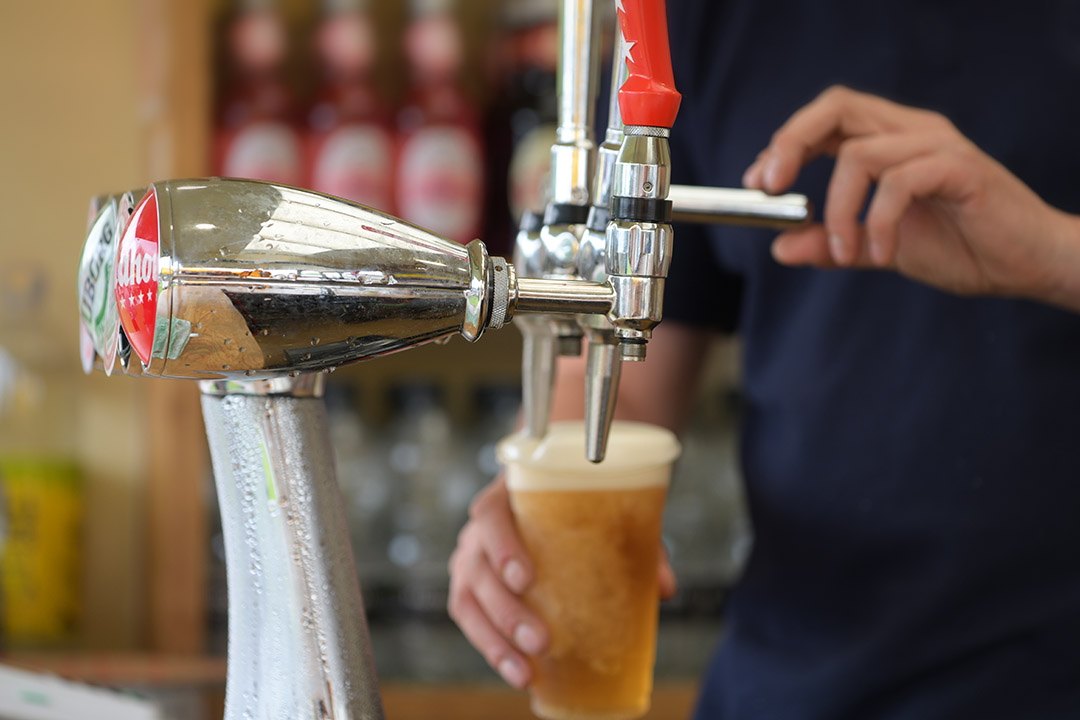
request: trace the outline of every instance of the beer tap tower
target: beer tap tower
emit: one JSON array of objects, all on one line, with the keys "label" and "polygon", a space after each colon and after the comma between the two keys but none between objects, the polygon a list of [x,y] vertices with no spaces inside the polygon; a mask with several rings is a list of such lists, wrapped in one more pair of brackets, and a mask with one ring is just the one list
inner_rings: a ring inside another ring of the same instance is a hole
[{"label": "beer tap tower", "polygon": [[[489,255],[479,239],[463,246],[376,210],[308,191],[268,183],[214,178],[160,182],[143,191],[96,199],[79,275],[84,361],[135,375],[198,380],[222,515],[229,594],[229,654],[226,719],[326,718],[378,720],[383,714],[360,592],[335,475],[322,393],[326,373],[342,365],[461,335],[472,342],[516,318],[525,336],[524,386],[530,432],[543,434],[556,352],[580,347],[582,332],[589,337],[589,459],[602,459],[622,359],[641,360],[652,329],[660,320],[664,282],[671,256],[668,136],[680,100],[672,85],[663,1],[621,0],[617,3],[622,37],[616,67],[625,57],[628,77],[618,97],[625,128],[615,112],[600,151],[599,172],[591,132],[599,22],[591,0],[562,0],[560,133],[553,152],[552,201],[540,231],[524,226],[513,264]],[[694,188],[673,193],[678,217],[682,194],[688,219],[787,225],[804,220],[809,212],[804,197],[772,198],[744,191]]]}]

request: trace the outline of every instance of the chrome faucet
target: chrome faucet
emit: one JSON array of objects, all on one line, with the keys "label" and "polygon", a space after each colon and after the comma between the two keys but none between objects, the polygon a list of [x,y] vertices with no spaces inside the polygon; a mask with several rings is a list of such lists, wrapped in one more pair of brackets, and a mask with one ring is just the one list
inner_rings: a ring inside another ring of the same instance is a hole
[{"label": "chrome faucet", "polygon": [[[588,341],[584,394],[587,459],[596,462],[603,460],[617,396],[622,361],[644,361],[647,341],[662,317],[662,294],[673,250],[672,220],[766,226],[781,229],[807,222],[811,213],[807,197],[793,194],[773,197],[758,191],[671,185],[668,137],[680,100],[672,79],[663,1],[619,0],[616,5],[620,28],[615,37],[608,125],[597,155],[590,193],[581,171],[593,165],[591,130],[598,66],[597,17],[588,1],[564,0],[560,5],[563,48],[559,55],[560,116],[558,141],[552,146],[551,201],[539,238],[528,229],[535,219],[524,215],[514,257],[517,265],[540,277],[569,277],[610,285],[615,299],[608,313],[578,315],[577,322]],[[523,405],[526,431],[540,437],[546,431],[557,355],[580,355],[580,335],[565,318],[523,318]],[[626,95],[628,107],[624,113],[619,95]]]},{"label": "chrome faucet", "polygon": [[[226,718],[383,718],[361,596],[334,470],[322,392],[325,375],[338,366],[461,335],[472,341],[528,313],[559,318],[608,313],[614,299],[610,285],[580,280],[518,277],[513,265],[490,255],[478,239],[465,247],[378,211],[307,191],[255,181],[202,179],[155,183],[135,202],[134,195],[103,197],[89,229],[80,274],[80,306],[92,355],[113,357],[125,373],[198,380],[222,513],[229,592],[229,665]],[[115,307],[117,322],[97,322],[97,308]]]},{"label": "chrome faucet", "polygon": [[480,239],[463,246],[383,213],[317,193],[255,181],[216,179],[175,180],[95,201],[79,277],[84,363],[136,375],[198,379],[222,513],[229,589],[229,667],[225,718],[320,718],[380,720],[383,714],[363,606],[334,470],[322,393],[326,373],[347,364],[462,335],[471,342],[514,321],[524,330],[523,384],[527,426],[536,435],[545,432],[557,353],[580,353],[582,335],[588,338],[586,405],[589,460],[603,459],[623,360],[643,360],[652,330],[662,317],[662,296],[672,249],[672,219],[791,226],[810,216],[806,198],[735,190],[670,186],[669,130],[679,101],[670,77],[663,1],[616,0],[622,30],[616,52],[616,76],[629,78],[613,87],[611,123],[598,151],[590,134],[596,83],[599,18],[592,0],[561,0],[560,131],[552,153],[551,202],[543,217],[523,220],[512,264],[489,254]]},{"label": "chrome faucet", "polygon": [[[594,110],[599,69],[598,54],[602,15],[591,0],[560,0],[559,23],[562,41],[557,63],[558,111],[556,140],[551,149],[548,197],[542,224],[534,237],[527,229],[533,219],[529,214],[523,215],[514,255],[519,274],[550,279],[580,279],[577,264],[590,206],[590,185],[593,179],[597,153],[593,136]],[[523,379],[522,405],[525,431],[531,436],[542,437],[547,429],[557,356],[581,355],[583,330],[573,317],[551,315],[521,318],[518,325],[523,337],[522,373]]]}]

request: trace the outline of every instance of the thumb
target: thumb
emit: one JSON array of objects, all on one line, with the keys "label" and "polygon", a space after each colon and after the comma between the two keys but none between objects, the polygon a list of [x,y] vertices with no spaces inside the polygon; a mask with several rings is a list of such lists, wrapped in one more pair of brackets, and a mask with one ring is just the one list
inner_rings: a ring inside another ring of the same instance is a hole
[{"label": "thumb", "polygon": [[671,566],[666,549],[661,546],[661,550],[658,569],[658,582],[660,596],[662,600],[667,600],[673,598],[678,589],[676,576]]}]

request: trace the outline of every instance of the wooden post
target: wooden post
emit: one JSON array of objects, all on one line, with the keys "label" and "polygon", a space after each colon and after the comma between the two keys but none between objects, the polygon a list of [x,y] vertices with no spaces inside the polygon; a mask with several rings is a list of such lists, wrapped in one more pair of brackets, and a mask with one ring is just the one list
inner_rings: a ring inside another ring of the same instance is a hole
[{"label": "wooden post", "polygon": [[[147,559],[147,648],[155,652],[190,654],[205,652],[207,636],[207,580],[208,540],[206,496],[209,465],[197,388],[191,381],[146,381],[145,400],[148,438],[146,504]],[[146,176],[152,180],[204,175],[208,152],[210,92],[210,11],[207,0],[146,0],[138,4],[140,101]]]}]

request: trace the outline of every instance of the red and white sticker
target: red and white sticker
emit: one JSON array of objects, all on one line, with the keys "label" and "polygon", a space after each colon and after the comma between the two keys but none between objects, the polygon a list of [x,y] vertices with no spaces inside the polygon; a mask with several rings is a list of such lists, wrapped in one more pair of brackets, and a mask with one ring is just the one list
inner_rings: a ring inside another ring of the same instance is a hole
[{"label": "red and white sticker", "polygon": [[133,348],[145,365],[149,364],[153,350],[159,279],[159,224],[156,191],[152,188],[137,206],[120,240],[115,271],[116,283],[116,297],[121,323]]}]

